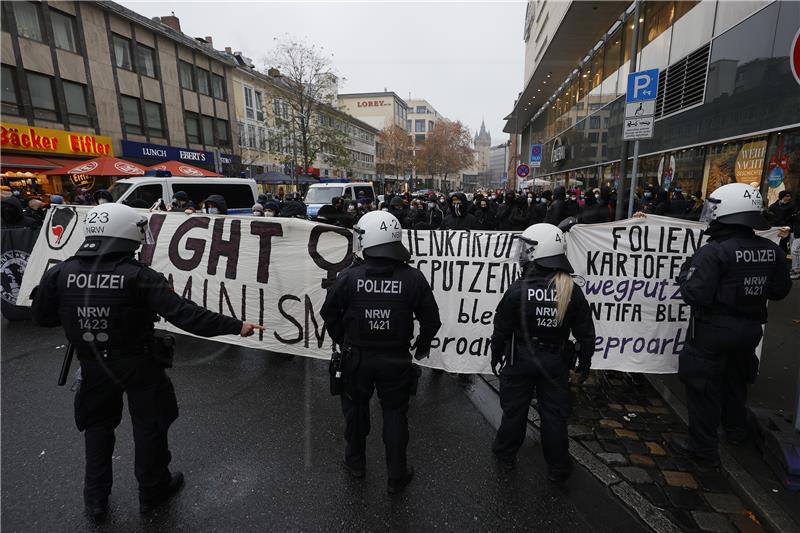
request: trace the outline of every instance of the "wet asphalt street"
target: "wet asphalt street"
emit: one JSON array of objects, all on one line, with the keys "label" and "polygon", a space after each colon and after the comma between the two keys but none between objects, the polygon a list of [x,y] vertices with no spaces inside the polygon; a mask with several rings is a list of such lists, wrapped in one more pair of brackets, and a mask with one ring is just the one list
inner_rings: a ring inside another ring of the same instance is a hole
[{"label": "wet asphalt street", "polygon": [[170,372],[180,404],[180,417],[169,431],[174,469],[186,473],[187,487],[167,506],[146,518],[140,517],[133,468],[133,444],[127,412],[118,431],[114,460],[115,476],[109,519],[100,526],[92,526],[82,515],[83,440],[73,423],[71,391],[56,386],[64,345],[62,330],[37,328],[28,322],[2,325],[2,531],[387,531],[572,531],[633,532],[644,527],[581,466],[563,489],[547,482],[539,445],[528,441],[520,454],[519,470],[509,475],[496,467],[489,448],[494,431],[469,400],[453,377],[425,372],[410,411],[411,439],[408,455],[418,474],[403,495],[387,496],[379,407],[373,397],[373,429],[369,439],[368,473],[364,480],[350,479],[341,468],[343,423],[338,401],[328,395],[327,362],[298,357],[293,358],[181,336],[175,366]]}]

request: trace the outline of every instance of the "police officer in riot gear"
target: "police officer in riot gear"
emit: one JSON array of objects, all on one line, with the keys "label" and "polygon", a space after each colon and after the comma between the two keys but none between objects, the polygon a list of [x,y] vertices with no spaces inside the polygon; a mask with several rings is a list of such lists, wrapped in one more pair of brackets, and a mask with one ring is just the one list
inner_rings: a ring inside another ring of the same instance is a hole
[{"label": "police officer in riot gear", "polygon": [[683,266],[678,279],[683,300],[692,306],[692,329],[679,359],[679,377],[686,387],[689,418],[689,439],[675,438],[669,443],[675,451],[691,457],[700,467],[714,468],[719,465],[717,429],[721,423],[731,444],[740,445],[747,441],[746,404],[746,388],[756,380],[759,362],[754,352],[762,337],[762,326],[767,320],[766,300],[779,300],[787,295],[791,287],[786,257],[783,251],[771,241],[755,235],[754,230],[768,229],[770,225],[762,214],[762,198],[758,189],[743,183],[731,183],[718,188],[707,198],[700,220],[709,224],[705,232],[709,240]]},{"label": "police officer in riot gear", "polygon": [[365,214],[354,229],[363,252],[363,261],[356,262],[339,275],[321,310],[325,326],[333,341],[344,348],[345,355],[342,364],[344,387],[342,405],[346,426],[345,467],[355,477],[363,477],[365,473],[366,438],[370,430],[369,400],[376,388],[383,412],[383,437],[386,453],[389,493],[399,492],[411,481],[414,471],[406,462],[406,449],[409,438],[407,413],[410,396],[415,388],[418,374],[412,363],[409,348],[416,318],[420,326],[414,357],[419,360],[429,355],[431,342],[441,325],[438,308],[430,286],[420,271],[408,265],[410,254],[401,242],[402,228],[396,217],[386,211],[373,211]]},{"label": "police officer in riot gear", "polygon": [[184,476],[179,472],[171,473],[168,467],[171,458],[167,436],[169,426],[179,415],[173,386],[163,368],[171,366],[169,348],[154,335],[154,323],[159,315],[178,327],[196,335],[207,337],[226,334],[252,335],[258,326],[206,310],[175,294],[164,276],[136,261],[133,256],[141,244],[148,241],[148,219],[130,207],[117,203],[105,203],[88,211],[85,223],[85,240],[75,255],[47,270],[33,296],[32,315],[35,322],[46,327],[63,326],[68,340],[74,348],[81,365],[82,382],[75,398],[75,419],[78,429],[84,432],[86,460],[84,498],[87,515],[100,520],[106,515],[112,484],[112,457],[115,441],[115,429],[121,421],[123,404],[122,393],[127,393],[135,444],[135,472],[139,485],[140,512],[147,513],[181,489]]},{"label": "police officer in riot gear", "polygon": [[[541,421],[542,448],[548,467],[548,479],[555,482],[564,482],[572,472],[568,451],[567,418],[571,409],[569,385],[570,373],[577,360],[576,377],[580,384],[588,377],[595,343],[595,330],[587,300],[570,275],[574,271],[566,256],[565,234],[558,228],[546,222],[529,226],[519,238],[518,259],[523,270],[522,277],[513,283],[503,296],[496,310],[491,341],[493,371],[500,376],[500,402],[504,413],[492,448],[498,463],[506,469],[514,469],[517,452],[524,442],[529,406],[536,393]],[[570,333],[576,338],[577,346],[568,340]]]}]

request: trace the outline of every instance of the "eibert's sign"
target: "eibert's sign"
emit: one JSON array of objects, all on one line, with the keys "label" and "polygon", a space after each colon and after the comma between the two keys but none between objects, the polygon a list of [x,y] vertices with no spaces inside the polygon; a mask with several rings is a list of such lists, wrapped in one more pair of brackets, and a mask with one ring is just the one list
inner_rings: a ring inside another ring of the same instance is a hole
[{"label": "eibert's sign", "polygon": [[73,132],[5,123],[0,123],[1,132],[0,143],[1,150],[16,151],[37,152],[45,154],[59,154],[95,156],[114,156],[111,137],[78,132]]}]

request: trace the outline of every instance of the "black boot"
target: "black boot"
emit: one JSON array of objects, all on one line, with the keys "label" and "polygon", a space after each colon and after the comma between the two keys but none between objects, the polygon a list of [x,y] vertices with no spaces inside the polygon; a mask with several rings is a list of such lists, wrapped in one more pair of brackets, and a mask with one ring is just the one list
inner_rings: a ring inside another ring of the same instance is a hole
[{"label": "black boot", "polygon": [[104,498],[99,500],[85,500],[85,513],[92,521],[101,521],[105,519],[108,511],[108,498]]},{"label": "black boot", "polygon": [[171,473],[170,481],[155,498],[142,499],[140,495],[140,513],[145,514],[149,513],[167,501],[173,496],[179,492],[183,486],[184,482],[184,475],[180,472]]},{"label": "black boot", "polygon": [[670,450],[677,455],[692,460],[701,471],[713,470],[719,468],[721,464],[719,458],[712,458],[699,455],[692,449],[688,438],[679,436],[674,436],[667,443]]},{"label": "black boot", "polygon": [[414,476],[414,468],[410,466],[407,468],[406,475],[400,478],[394,479],[390,478],[388,481],[388,490],[387,488],[389,494],[395,494],[400,492],[404,490],[406,486],[410,483]]}]

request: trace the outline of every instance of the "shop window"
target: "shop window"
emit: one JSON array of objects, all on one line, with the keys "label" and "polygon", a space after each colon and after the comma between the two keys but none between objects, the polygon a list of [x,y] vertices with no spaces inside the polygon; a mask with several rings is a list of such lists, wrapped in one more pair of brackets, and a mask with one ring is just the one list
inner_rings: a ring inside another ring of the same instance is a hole
[{"label": "shop window", "polygon": [[216,132],[217,144],[220,146],[230,146],[230,141],[228,121],[220,119],[216,119]]},{"label": "shop window", "polygon": [[210,95],[210,87],[209,72],[206,70],[201,68],[197,68],[196,74],[197,86],[197,92],[202,93],[200,94]]},{"label": "shop window", "polygon": [[121,96],[123,115],[124,130],[126,134],[131,134],[142,135],[143,132],[141,112],[139,99],[127,96]]},{"label": "shop window", "polygon": [[86,93],[86,86],[81,84],[65,81],[63,81],[64,92],[69,123],[73,125],[91,126],[91,122],[88,113]]},{"label": "shop window", "polygon": [[224,77],[217,74],[212,74],[212,87],[213,97],[217,99],[224,100],[225,98],[224,81]]},{"label": "shop window", "polygon": [[7,65],[2,65],[2,74],[0,77],[0,81],[2,84],[2,115],[21,115],[21,106],[18,97],[16,69]]},{"label": "shop window", "polygon": [[28,86],[30,94],[34,117],[45,120],[59,122],[59,115],[54,95],[53,78],[32,72],[27,72],[27,76]]},{"label": "shop window", "polygon": [[137,43],[137,68],[139,73],[152,78],[156,78],[156,67],[155,50],[149,47]]},{"label": "shop window", "polygon": [[117,35],[113,35],[113,39],[115,62],[115,66],[128,70],[133,70],[133,66],[131,57],[131,43],[129,39]]},{"label": "shop window", "polygon": [[77,27],[75,17],[66,14],[51,8],[50,15],[54,38],[54,45],[58,48],[78,53],[77,37]]},{"label": "shop window", "polygon": [[201,136],[200,121],[198,115],[190,112],[185,112],[185,124],[187,139],[188,143],[201,144]]},{"label": "shop window", "polygon": [[164,130],[163,121],[162,105],[159,103],[148,101],[144,101],[144,109],[148,135],[154,137],[165,138],[165,134]]},{"label": "shop window", "polygon": [[213,117],[205,116],[205,114],[202,118],[202,128],[203,138],[204,144],[209,145],[214,145],[214,121]]},{"label": "shop window", "polygon": [[790,192],[795,199],[800,195],[800,130],[791,131],[775,134],[771,137],[766,157],[764,172],[765,177],[764,184],[766,191],[764,198],[765,205],[770,206],[777,202],[781,191],[786,190]]},{"label": "shop window", "polygon": [[179,60],[179,66],[180,84],[183,89],[194,90],[193,73],[193,68],[191,64],[185,61]]},{"label": "shop window", "polygon": [[22,1],[22,2],[12,2],[17,31],[19,36],[39,41],[44,41],[43,36],[39,4],[34,2]]}]

